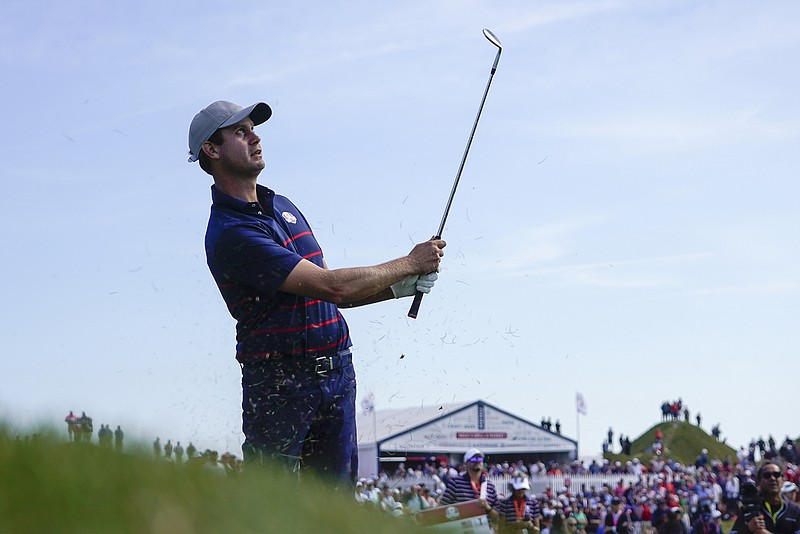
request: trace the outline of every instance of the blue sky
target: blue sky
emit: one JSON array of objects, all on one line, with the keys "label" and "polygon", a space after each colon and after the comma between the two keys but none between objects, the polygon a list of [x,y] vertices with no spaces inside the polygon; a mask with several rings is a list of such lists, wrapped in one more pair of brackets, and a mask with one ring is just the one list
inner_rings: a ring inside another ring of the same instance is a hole
[{"label": "blue sky", "polygon": [[496,52],[480,33],[491,27],[505,47],[445,231],[448,247],[439,281],[414,322],[405,317],[410,301],[392,302],[345,312],[353,334],[360,398],[372,391],[379,409],[483,399],[537,423],[543,415],[561,420],[566,435],[576,436],[575,391],[584,393],[589,413],[580,422],[581,454],[597,453],[608,426],[634,437],[658,420],[660,402],[680,397],[737,447],[760,435],[796,436],[797,428],[785,415],[797,405],[794,382],[781,376],[797,368],[800,326],[800,199],[799,3],[788,1],[456,1],[255,3],[169,2],[5,2],[0,34],[5,109],[3,195],[0,200],[3,300],[0,322],[0,415],[19,425],[61,420],[69,409],[92,414],[96,424],[122,425],[133,439],[165,439],[241,453],[239,369],[234,359],[234,327],[204,262],[203,239],[210,201],[210,178],[187,162],[187,126],[195,113],[212,101],[269,102],[275,115],[259,129],[267,167],[259,181],[293,199],[314,226],[330,267],[375,264],[404,254],[436,231]]}]

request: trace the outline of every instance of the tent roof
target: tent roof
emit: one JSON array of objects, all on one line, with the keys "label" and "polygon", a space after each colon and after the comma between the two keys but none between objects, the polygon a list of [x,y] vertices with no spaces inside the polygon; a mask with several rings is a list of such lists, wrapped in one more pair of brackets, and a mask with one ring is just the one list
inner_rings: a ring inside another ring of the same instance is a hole
[{"label": "tent roof", "polygon": [[357,417],[358,443],[372,443],[414,428],[457,411],[467,406],[474,405],[475,401],[441,404],[422,404],[415,406],[378,410],[369,413],[359,410]]},{"label": "tent roof", "polygon": [[362,412],[357,419],[360,446],[375,444],[385,450],[432,451],[452,453],[474,446],[486,451],[515,453],[524,451],[546,453],[577,451],[577,441],[542,427],[481,400],[463,403],[425,405],[366,413]]}]

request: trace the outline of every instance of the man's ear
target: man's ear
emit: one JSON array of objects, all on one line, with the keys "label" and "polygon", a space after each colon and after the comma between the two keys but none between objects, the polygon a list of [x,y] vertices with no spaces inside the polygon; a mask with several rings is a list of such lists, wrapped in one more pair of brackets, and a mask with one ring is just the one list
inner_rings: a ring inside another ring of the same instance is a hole
[{"label": "man's ear", "polygon": [[218,146],[213,143],[209,141],[205,141],[201,146],[201,148],[208,158],[213,159],[218,159],[219,155]]}]

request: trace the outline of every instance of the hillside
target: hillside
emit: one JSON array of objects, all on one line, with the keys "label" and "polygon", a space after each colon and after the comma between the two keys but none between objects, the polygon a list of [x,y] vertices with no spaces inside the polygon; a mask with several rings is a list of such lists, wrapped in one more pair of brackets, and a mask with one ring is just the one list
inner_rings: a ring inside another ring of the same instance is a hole
[{"label": "hillside", "polygon": [[656,429],[660,428],[663,434],[664,450],[663,458],[671,458],[684,464],[693,464],[703,448],[708,449],[708,458],[735,461],[736,459],[736,450],[728,445],[717,441],[701,428],[683,421],[671,421],[656,424],[644,432],[632,442],[630,455],[608,453],[603,456],[611,462],[620,461],[625,462],[636,457],[647,465],[654,454],[652,450]]}]

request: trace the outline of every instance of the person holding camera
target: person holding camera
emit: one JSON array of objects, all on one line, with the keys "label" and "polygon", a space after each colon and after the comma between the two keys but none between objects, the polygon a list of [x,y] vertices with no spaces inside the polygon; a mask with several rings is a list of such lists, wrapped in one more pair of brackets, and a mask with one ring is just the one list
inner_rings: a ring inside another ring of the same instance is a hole
[{"label": "person holding camera", "polygon": [[784,501],[781,496],[781,489],[784,476],[781,467],[773,461],[766,461],[758,470],[756,475],[755,488],[744,483],[741,491],[742,505],[730,534],[794,534],[800,531],[800,507],[796,503]]}]

